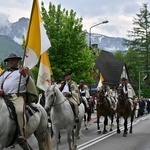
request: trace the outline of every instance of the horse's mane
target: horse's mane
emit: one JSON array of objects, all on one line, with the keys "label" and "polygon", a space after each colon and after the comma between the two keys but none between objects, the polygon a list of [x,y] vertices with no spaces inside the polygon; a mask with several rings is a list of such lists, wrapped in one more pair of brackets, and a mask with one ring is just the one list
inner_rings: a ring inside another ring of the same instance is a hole
[{"label": "horse's mane", "polygon": [[62,92],[61,92],[59,88],[55,87],[57,86],[53,84],[49,86],[45,92],[48,91],[55,91],[56,95],[61,96],[65,97],[64,96]]}]

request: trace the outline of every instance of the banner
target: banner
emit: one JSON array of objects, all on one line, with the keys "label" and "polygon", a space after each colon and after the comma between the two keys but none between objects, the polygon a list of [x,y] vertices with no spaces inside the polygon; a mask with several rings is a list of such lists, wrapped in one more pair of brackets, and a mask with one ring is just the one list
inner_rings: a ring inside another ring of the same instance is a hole
[{"label": "banner", "polygon": [[40,12],[38,0],[34,0],[33,3],[31,14],[28,30],[28,31],[26,39],[26,52],[24,60],[24,65],[30,69],[32,69],[38,62],[41,54],[48,50],[48,49],[51,45],[50,41],[46,33],[46,31],[44,27],[43,21],[41,17]]},{"label": "banner", "polygon": [[41,58],[39,70],[37,82],[37,87],[38,87],[43,90],[45,91],[51,83],[51,78],[52,72],[49,59],[47,52],[44,52],[41,56]]}]

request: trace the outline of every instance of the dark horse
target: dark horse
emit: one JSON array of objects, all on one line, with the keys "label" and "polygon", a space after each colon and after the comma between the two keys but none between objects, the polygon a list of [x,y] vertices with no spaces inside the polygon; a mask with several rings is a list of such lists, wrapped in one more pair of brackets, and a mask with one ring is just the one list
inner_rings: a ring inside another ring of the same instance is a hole
[{"label": "dark horse", "polygon": [[109,116],[111,120],[110,131],[112,131],[113,122],[114,114],[115,114],[114,111],[110,106],[110,104],[106,96],[105,95],[103,90],[99,90],[101,91],[97,92],[96,96],[97,100],[97,106],[96,104],[97,113],[97,125],[98,133],[100,134],[101,132],[99,124],[100,117],[103,116],[104,116],[104,125],[103,134],[107,133],[108,132],[106,128],[106,127],[108,124],[108,118]]},{"label": "dark horse", "polygon": [[135,107],[132,111],[131,106],[131,104],[128,99],[126,94],[124,94],[123,89],[124,88],[120,87],[118,89],[118,102],[116,111],[117,117],[116,121],[117,123],[117,133],[120,133],[119,120],[120,117],[123,117],[124,121],[124,131],[123,136],[126,137],[128,132],[127,125],[128,123],[128,117],[131,117],[130,123],[131,122],[130,126],[130,130],[129,132],[132,133],[132,125],[134,117]]}]

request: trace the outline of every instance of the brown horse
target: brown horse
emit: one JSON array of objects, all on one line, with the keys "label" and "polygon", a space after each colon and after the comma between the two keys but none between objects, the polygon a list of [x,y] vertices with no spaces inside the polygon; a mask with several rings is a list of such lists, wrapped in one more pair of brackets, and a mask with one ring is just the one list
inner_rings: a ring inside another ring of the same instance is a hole
[{"label": "brown horse", "polygon": [[108,132],[106,128],[106,127],[108,124],[108,118],[109,116],[111,120],[110,131],[112,131],[113,122],[114,114],[115,114],[114,111],[110,106],[110,104],[107,98],[104,94],[104,92],[105,91],[101,90],[99,92],[98,91],[96,95],[97,101],[96,107],[97,111],[97,128],[99,135],[101,132],[99,124],[100,117],[103,116],[104,118],[104,123],[103,134],[107,133]]},{"label": "brown horse", "polygon": [[132,125],[134,117],[135,107],[132,111],[131,106],[131,104],[128,99],[126,94],[124,94],[123,89],[124,88],[120,87],[118,89],[118,102],[116,111],[117,117],[116,121],[117,123],[117,133],[120,133],[119,121],[120,117],[123,117],[124,121],[124,131],[123,136],[126,137],[128,132],[127,124],[128,124],[128,118],[131,117],[130,123],[131,122],[130,126],[130,130],[129,132],[132,133]]}]

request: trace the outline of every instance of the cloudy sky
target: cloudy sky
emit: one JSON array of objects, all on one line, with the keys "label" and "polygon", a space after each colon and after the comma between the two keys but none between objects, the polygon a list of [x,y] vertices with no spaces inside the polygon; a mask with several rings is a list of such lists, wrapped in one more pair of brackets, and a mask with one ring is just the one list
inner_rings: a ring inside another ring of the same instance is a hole
[{"label": "cloudy sky", "polygon": [[[72,9],[77,13],[77,17],[82,17],[83,19],[83,29],[86,29],[88,33],[90,28],[91,27],[106,20],[110,22],[106,24],[102,24],[92,28],[90,32],[95,33],[103,34],[108,36],[117,37],[126,37],[127,33],[127,31],[132,30],[133,17],[136,17],[136,13],[139,13],[141,8],[143,8],[143,3],[148,3],[148,9],[150,9],[150,4],[149,0],[96,0],[47,0],[43,0],[44,2],[45,8],[48,10],[49,1],[56,5],[61,4],[62,8],[65,8],[69,10]],[[7,20],[9,20],[9,22],[14,22],[18,21],[18,19],[22,17],[26,17],[30,18],[31,9],[32,5],[32,0],[0,0],[1,1],[0,8],[0,19],[1,17],[0,25],[2,25],[6,24]],[[40,5],[42,0],[39,0]]]}]

